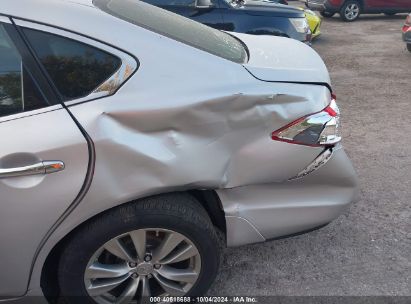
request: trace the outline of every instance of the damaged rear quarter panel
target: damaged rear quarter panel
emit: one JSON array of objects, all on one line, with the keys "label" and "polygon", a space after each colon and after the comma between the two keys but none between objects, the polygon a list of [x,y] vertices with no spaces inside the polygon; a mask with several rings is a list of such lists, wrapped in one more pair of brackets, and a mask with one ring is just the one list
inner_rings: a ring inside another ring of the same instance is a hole
[{"label": "damaged rear quarter panel", "polygon": [[[238,84],[222,84],[216,81],[208,86],[190,86],[180,92],[174,90],[171,83],[165,85],[164,89],[157,91],[144,90],[139,82],[144,77],[137,72],[136,76],[115,96],[70,107],[72,111],[93,139],[96,149],[96,167],[95,176],[89,192],[84,200],[73,214],[82,217],[91,212],[96,213],[125,202],[152,194],[191,189],[218,189],[284,181],[298,173],[320,153],[322,149],[271,141],[270,133],[297,118],[312,112],[319,111],[327,105],[328,90],[324,87],[289,84],[264,83],[248,77],[248,83]],[[292,96],[285,92],[296,92]]]},{"label": "damaged rear quarter panel", "polygon": [[[136,73],[112,96],[70,106],[71,111],[94,141],[96,154],[95,174],[90,188],[84,199],[56,231],[53,242],[84,221],[103,211],[126,202],[154,194],[191,189],[220,189],[283,181],[297,174],[321,153],[321,149],[272,141],[270,137],[271,132],[302,116],[322,110],[330,101],[330,92],[325,86],[313,85],[263,82],[256,79],[248,73],[242,65],[215,56],[202,51],[193,49],[160,36],[155,38],[150,35],[146,39],[159,39],[163,48],[150,48],[151,43],[141,44],[133,40],[127,40],[129,50],[138,58],[140,65]],[[164,50],[172,47],[178,49],[164,56]]]}]

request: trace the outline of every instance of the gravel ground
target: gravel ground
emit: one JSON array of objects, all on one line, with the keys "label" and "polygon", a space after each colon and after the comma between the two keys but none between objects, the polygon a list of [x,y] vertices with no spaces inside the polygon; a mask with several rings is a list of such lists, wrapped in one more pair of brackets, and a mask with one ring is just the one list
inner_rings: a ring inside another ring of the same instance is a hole
[{"label": "gravel ground", "polygon": [[[410,133],[411,111],[411,85],[410,80],[411,56],[401,39],[400,30],[406,15],[390,17],[382,15],[368,15],[353,23],[344,23],[337,17],[322,21],[322,35],[313,45],[328,66],[343,118],[344,145],[359,175],[361,191],[358,199],[342,216],[321,230],[294,238],[226,250],[219,276],[208,295],[235,295],[336,296],[411,296],[411,137]],[[411,303],[411,298],[406,298],[404,303]]]}]

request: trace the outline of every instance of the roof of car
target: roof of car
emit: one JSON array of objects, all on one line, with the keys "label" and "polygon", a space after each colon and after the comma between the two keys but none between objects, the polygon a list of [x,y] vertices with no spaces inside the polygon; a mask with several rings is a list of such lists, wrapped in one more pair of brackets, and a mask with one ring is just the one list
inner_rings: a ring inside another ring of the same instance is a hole
[{"label": "roof of car", "polygon": [[21,0],[17,1],[13,0],[1,0],[2,3],[0,7],[0,14],[23,18],[31,19],[35,20],[40,19],[46,19],[40,21],[47,21],[47,20],[47,16],[52,17],[51,15],[57,10],[65,10],[66,14],[71,12],[75,13],[76,10],[80,9],[85,7],[94,8],[92,0]]},{"label": "roof of car", "polygon": [[[152,35],[150,31],[144,31],[139,27],[119,19],[105,12],[93,5],[92,0],[0,0],[0,15],[4,15],[13,17],[18,25],[31,27],[26,21],[64,30],[85,36],[111,45],[115,45],[119,48],[133,52],[129,35],[142,35],[142,31],[146,35]],[[113,32],[118,33],[124,33],[121,35],[113,35]]]}]

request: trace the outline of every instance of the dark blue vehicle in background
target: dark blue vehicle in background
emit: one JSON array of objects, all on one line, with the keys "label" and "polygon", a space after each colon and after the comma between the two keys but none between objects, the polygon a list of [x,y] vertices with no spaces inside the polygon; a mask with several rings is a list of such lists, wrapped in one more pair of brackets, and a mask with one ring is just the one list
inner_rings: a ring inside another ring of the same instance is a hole
[{"label": "dark blue vehicle in background", "polygon": [[287,6],[266,1],[246,1],[214,0],[143,0],[143,1],[181,15],[220,30],[259,35],[272,35],[292,38],[304,42],[310,42],[311,38],[311,33],[303,11],[298,9]]}]

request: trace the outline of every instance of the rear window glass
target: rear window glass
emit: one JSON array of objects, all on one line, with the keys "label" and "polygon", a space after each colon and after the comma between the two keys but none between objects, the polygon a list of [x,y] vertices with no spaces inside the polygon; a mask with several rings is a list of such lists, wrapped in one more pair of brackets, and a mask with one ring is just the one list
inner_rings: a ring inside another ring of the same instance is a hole
[{"label": "rear window glass", "polygon": [[121,19],[181,42],[223,58],[239,63],[244,63],[247,59],[247,52],[242,43],[238,40],[230,35],[184,17],[137,0],[94,0],[93,4],[102,10]]},{"label": "rear window glass", "polygon": [[83,43],[49,33],[24,28],[23,30],[41,62],[65,101],[80,98],[86,96],[91,93],[108,78],[115,73],[121,64],[120,59],[106,52]]}]

